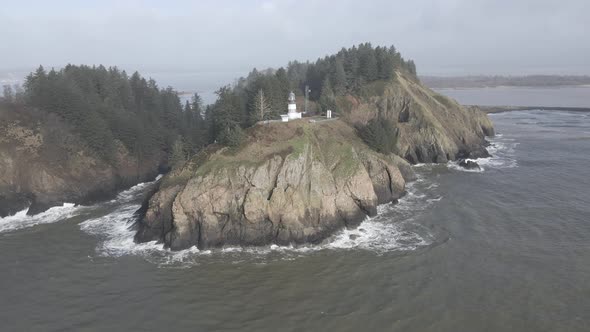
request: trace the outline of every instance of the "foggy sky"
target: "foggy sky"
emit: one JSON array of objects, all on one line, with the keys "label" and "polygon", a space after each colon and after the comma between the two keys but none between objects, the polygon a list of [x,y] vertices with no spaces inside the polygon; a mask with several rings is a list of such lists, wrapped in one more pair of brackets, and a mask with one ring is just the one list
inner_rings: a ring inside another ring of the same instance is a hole
[{"label": "foggy sky", "polygon": [[590,74],[590,1],[586,0],[480,0],[407,0],[271,1],[115,1],[32,1],[0,0],[0,69],[22,68],[29,69],[40,64],[59,67],[67,63],[116,65],[128,69],[186,69],[212,71],[239,71],[285,65],[290,60],[312,60],[337,51],[342,47],[368,41],[376,45],[395,45],[404,57],[414,59],[420,74],[453,75],[478,74]]}]

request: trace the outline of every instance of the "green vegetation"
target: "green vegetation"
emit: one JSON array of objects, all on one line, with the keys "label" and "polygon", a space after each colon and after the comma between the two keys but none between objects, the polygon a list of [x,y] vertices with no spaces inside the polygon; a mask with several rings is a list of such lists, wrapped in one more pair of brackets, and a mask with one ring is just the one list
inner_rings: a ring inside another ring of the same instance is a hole
[{"label": "green vegetation", "polygon": [[[4,88],[5,101],[24,104],[59,116],[72,127],[92,151],[107,160],[114,160],[119,142],[139,160],[161,150],[169,156],[172,164],[178,165],[208,144],[216,143],[238,149],[246,137],[244,130],[262,120],[275,119],[286,110],[288,93],[293,90],[299,96],[304,95],[305,88],[309,87],[310,115],[329,109],[346,111],[353,107],[350,96],[365,97],[382,94],[387,81],[395,79],[397,70],[416,79],[416,69],[413,61],[403,59],[394,47],[373,47],[369,42],[341,50],[336,54],[321,58],[314,62],[290,62],[286,68],[261,71],[255,69],[232,86],[221,87],[216,93],[218,97],[215,103],[204,108],[198,94],[183,106],[176,92],[171,88],[160,88],[153,79],[145,79],[136,72],[129,77],[126,72],[113,67],[109,68],[69,65],[58,71],[52,69],[48,72],[41,66],[27,77],[23,92],[9,87]],[[378,151],[391,152],[395,143],[383,141],[393,137],[394,128],[389,128],[390,124],[369,124],[364,128],[359,129],[366,141]]]},{"label": "green vegetation", "polygon": [[382,117],[378,117],[369,121],[366,125],[358,126],[357,129],[359,135],[365,142],[368,146],[377,151],[384,154],[388,154],[396,152],[397,137],[398,133],[394,123],[390,120]]},{"label": "green vegetation", "polygon": [[183,148],[183,155],[195,152],[207,143],[206,136],[206,126],[201,114],[202,108],[200,97],[196,94],[192,104],[187,103],[183,109],[177,94],[172,88],[160,89],[153,79],[146,80],[136,72],[130,77],[124,72],[115,67],[110,68],[68,65],[59,71],[53,69],[48,72],[41,66],[34,72],[27,76],[21,98],[19,92],[13,94],[9,88],[4,89],[8,94],[4,99],[9,102],[18,103],[57,115],[70,125],[88,147],[104,160],[111,161],[115,158],[117,142],[121,142],[128,151],[140,160],[161,151],[171,156],[175,146]]},{"label": "green vegetation", "polygon": [[366,96],[379,95],[384,91],[385,81],[395,79],[395,71],[401,71],[416,79],[416,68],[413,60],[404,60],[394,47],[374,47],[368,42],[348,49],[344,48],[336,54],[319,59],[315,62],[290,62],[287,67],[274,70],[259,71],[255,69],[244,78],[240,78],[234,86],[226,86],[217,91],[218,99],[208,112],[212,122],[209,141],[235,147],[243,137],[241,130],[253,125],[260,120],[276,118],[286,111],[287,96],[290,90],[300,96],[304,95],[305,87],[309,88],[310,107],[308,111],[312,115],[320,110],[332,109],[337,110],[343,96],[349,95]]},{"label": "green vegetation", "polygon": [[434,94],[433,95],[434,99],[435,99],[446,107],[453,107],[452,101],[447,97],[436,93]]}]

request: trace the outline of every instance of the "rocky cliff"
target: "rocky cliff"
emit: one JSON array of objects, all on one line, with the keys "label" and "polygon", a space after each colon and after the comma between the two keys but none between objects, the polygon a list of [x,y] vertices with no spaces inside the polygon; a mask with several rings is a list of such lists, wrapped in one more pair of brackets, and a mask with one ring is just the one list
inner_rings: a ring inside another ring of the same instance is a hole
[{"label": "rocky cliff", "polygon": [[318,242],[342,227],[355,227],[368,215],[375,215],[377,204],[394,201],[403,194],[406,181],[414,176],[408,163],[398,157],[380,155],[367,148],[356,136],[353,128],[340,120],[311,123],[303,121],[258,125],[250,129],[248,140],[238,150],[212,148],[195,157],[185,167],[166,176],[157,191],[145,205],[136,240],[141,242],[155,240],[164,241],[171,249],[182,249],[195,245],[201,248],[217,247],[224,245],[255,245]]},{"label": "rocky cliff", "polygon": [[158,168],[164,156],[157,153],[150,157],[139,160],[128,152],[122,144],[118,145],[115,160],[107,162],[95,155],[81,143],[81,139],[76,135],[57,117],[46,113],[14,106],[0,105],[0,218],[29,207],[29,214],[38,213],[52,206],[59,205],[65,202],[79,203],[83,204],[108,197],[120,189],[148,179],[153,179],[158,172]]},{"label": "rocky cliff", "polygon": [[[487,156],[485,136],[493,134],[493,126],[484,113],[474,108],[464,108],[455,102],[422,86],[416,80],[399,73],[391,82],[375,82],[365,86],[359,95],[339,97],[337,102],[341,119],[311,123],[305,119],[293,122],[258,125],[249,129],[247,141],[236,149],[212,147],[196,156],[182,168],[164,177],[154,194],[144,204],[139,213],[136,238],[137,242],[158,241],[175,250],[196,246],[200,248],[218,247],[225,245],[255,245],[318,242],[342,227],[355,227],[367,216],[375,215],[377,204],[392,202],[404,194],[405,182],[413,179],[413,173],[409,163],[428,162],[446,162],[457,158]],[[354,128],[378,116],[391,118],[398,129],[397,154],[385,155],[374,152],[361,141]]]},{"label": "rocky cliff", "polygon": [[361,124],[379,115],[390,118],[399,130],[397,151],[399,155],[412,163],[442,163],[460,158],[470,158],[484,157],[488,155],[485,149],[485,137],[494,135],[493,125],[485,113],[474,107],[463,107],[454,100],[439,94],[427,88],[412,78],[398,72],[395,79],[390,82],[376,82],[366,85],[357,97],[348,96],[339,98],[338,103],[345,119],[350,123]]}]

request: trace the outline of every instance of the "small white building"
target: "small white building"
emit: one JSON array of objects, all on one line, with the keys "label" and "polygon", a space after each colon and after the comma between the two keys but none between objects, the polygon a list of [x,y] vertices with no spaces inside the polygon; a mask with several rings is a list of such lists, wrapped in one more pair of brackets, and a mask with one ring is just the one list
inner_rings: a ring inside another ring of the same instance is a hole
[{"label": "small white building", "polygon": [[295,94],[292,92],[290,92],[288,100],[288,113],[286,114],[281,114],[281,119],[284,123],[290,121],[288,120],[301,119],[302,115],[301,113],[297,111]]}]

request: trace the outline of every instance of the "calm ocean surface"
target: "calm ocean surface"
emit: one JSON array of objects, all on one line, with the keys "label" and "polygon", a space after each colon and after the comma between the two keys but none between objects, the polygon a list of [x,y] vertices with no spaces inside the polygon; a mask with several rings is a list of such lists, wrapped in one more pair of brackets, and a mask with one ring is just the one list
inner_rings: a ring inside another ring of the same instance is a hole
[{"label": "calm ocean surface", "polygon": [[486,88],[442,89],[434,89],[438,92],[456,99],[462,104],[471,105],[500,106],[536,106],[559,107],[577,107],[590,108],[590,86],[562,86],[558,87],[547,87],[543,88],[535,87],[504,87]]},{"label": "calm ocean surface", "polygon": [[590,113],[523,111],[490,115],[498,132],[489,149],[494,157],[480,160],[483,172],[466,172],[453,165],[416,165],[419,179],[409,185],[408,194],[396,205],[381,206],[379,215],[363,223],[357,230],[343,231],[321,245],[305,247],[227,248],[221,250],[168,252],[155,243],[134,245],[128,225],[150,183],[139,185],[102,204],[88,207],[63,206],[31,218],[20,214],[0,220],[0,331],[127,331],[148,330],[191,331],[590,331],[590,126]]}]

